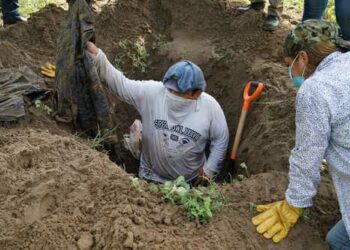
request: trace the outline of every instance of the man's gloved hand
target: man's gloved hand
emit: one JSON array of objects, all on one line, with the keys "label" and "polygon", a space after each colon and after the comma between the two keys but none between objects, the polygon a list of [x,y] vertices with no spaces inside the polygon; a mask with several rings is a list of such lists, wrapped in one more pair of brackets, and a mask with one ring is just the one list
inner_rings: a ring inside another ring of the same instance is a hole
[{"label": "man's gloved hand", "polygon": [[198,169],[198,174],[197,179],[194,184],[194,186],[199,186],[199,185],[203,186],[207,186],[211,184],[211,178],[206,175],[204,171],[203,167],[202,167]]},{"label": "man's gloved hand", "polygon": [[302,213],[302,208],[296,208],[288,204],[289,203],[285,200],[279,201],[265,205],[257,205],[257,211],[262,213],[252,218],[252,222],[256,227],[258,233],[263,235],[265,238],[270,239],[272,238],[273,242],[278,243],[287,236],[290,230],[298,220]]},{"label": "man's gloved hand", "polygon": [[55,76],[55,72],[56,68],[55,65],[53,65],[49,63],[44,63],[46,64],[42,65],[40,69],[41,69],[41,74],[45,76],[50,78],[54,78]]}]

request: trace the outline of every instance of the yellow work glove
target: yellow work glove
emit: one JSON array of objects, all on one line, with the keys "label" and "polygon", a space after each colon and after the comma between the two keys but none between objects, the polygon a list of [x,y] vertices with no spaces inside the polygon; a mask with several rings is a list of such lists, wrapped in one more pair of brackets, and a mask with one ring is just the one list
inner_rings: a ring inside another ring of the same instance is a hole
[{"label": "yellow work glove", "polygon": [[256,229],[259,234],[263,234],[264,238],[270,239],[272,238],[273,242],[278,243],[287,236],[290,230],[298,220],[302,213],[302,208],[296,208],[288,204],[289,203],[285,200],[279,201],[265,205],[258,205],[256,209],[257,211],[262,213],[252,218],[252,223],[256,226]]},{"label": "yellow work glove", "polygon": [[55,73],[56,67],[53,65],[49,63],[44,63],[46,64],[42,65],[40,69],[41,69],[41,73],[45,76],[50,78],[54,78],[55,77]]}]

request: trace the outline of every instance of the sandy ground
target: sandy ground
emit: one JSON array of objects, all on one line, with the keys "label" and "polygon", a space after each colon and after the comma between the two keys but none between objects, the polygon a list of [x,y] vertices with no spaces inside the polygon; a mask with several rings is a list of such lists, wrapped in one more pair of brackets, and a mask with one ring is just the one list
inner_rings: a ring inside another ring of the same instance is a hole
[{"label": "sandy ground", "polygon": [[[235,132],[242,103],[242,90],[248,80],[262,80],[266,86],[263,96],[252,106],[239,155],[240,162],[246,162],[252,177],[240,183],[225,184],[220,189],[225,198],[225,207],[205,226],[187,220],[181,208],[160,202],[159,195],[148,191],[146,183],[142,193],[132,188],[127,174],[104,154],[91,149],[68,129],[56,124],[49,118],[32,108],[28,109],[28,117],[19,123],[0,127],[0,249],[228,249],[326,249],[324,238],[327,231],[336,221],[339,216],[335,193],[328,176],[324,176],[313,208],[308,211],[308,216],[299,222],[285,241],[277,245],[263,239],[256,232],[250,220],[255,213],[249,210],[249,203],[269,202],[283,198],[287,183],[288,157],[294,142],[294,103],[295,91],[290,85],[281,56],[283,38],[296,20],[294,9],[286,9],[280,30],[272,33],[262,31],[263,14],[255,12],[237,15],[235,8],[240,4],[236,1],[184,0],[175,1],[167,0],[122,0],[101,6],[96,15],[96,31],[97,45],[104,50],[112,62],[121,52],[118,43],[124,39],[135,41],[140,38],[144,39],[149,52],[149,67],[146,73],[139,72],[127,62],[123,70],[131,78],[161,80],[164,72],[171,64],[182,58],[190,59],[202,67],[208,84],[208,92],[216,98],[224,109],[232,136]],[[50,6],[31,16],[27,24],[19,24],[0,30],[0,69],[28,65],[38,72],[38,66],[47,61],[54,63],[59,29],[65,14],[65,9]],[[135,110],[126,104],[118,102],[116,113],[120,126],[117,133],[121,136],[138,116]],[[129,170],[135,170],[138,164],[125,152],[120,152]],[[161,34],[164,38],[161,46],[154,48],[154,43]],[[53,81],[46,80],[46,87],[54,88]]]}]

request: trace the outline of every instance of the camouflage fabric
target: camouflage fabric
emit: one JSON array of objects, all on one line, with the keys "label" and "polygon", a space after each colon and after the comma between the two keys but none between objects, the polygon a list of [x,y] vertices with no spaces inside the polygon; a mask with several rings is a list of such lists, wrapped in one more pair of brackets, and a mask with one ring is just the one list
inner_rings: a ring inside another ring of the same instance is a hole
[{"label": "camouflage fabric", "polygon": [[[283,0],[269,0],[268,15],[276,16],[280,18],[281,15],[283,10]],[[265,0],[251,0],[251,3],[258,3],[265,2]]]},{"label": "camouflage fabric", "polygon": [[24,66],[19,68],[3,69],[0,70],[0,122],[8,122],[15,121],[25,116],[25,104],[23,96],[28,96],[29,99],[35,99],[45,97],[46,93],[48,90],[41,87],[44,83],[43,79],[36,75],[28,66]]},{"label": "camouflage fabric", "polygon": [[344,40],[340,37],[340,33],[339,26],[335,24],[322,20],[310,19],[312,20],[307,20],[302,23],[298,24],[287,36],[285,40],[284,46],[284,50],[286,55],[291,57],[295,57],[298,52],[302,50],[324,41],[329,41],[333,42],[336,46],[344,48],[349,49],[350,47],[349,43]]},{"label": "camouflage fabric", "polygon": [[[94,40],[94,22],[92,12],[85,0],[76,0],[70,7],[68,15],[62,27],[60,38],[58,42],[58,55],[56,65],[57,113],[59,117],[67,120],[71,120],[76,129],[84,132],[90,135],[95,135],[98,129],[103,130],[110,130],[116,127],[116,120],[112,109],[113,105],[109,99],[106,89],[104,89],[90,55],[85,51],[86,43]],[[112,142],[116,142],[118,138],[114,135],[109,138]]]}]

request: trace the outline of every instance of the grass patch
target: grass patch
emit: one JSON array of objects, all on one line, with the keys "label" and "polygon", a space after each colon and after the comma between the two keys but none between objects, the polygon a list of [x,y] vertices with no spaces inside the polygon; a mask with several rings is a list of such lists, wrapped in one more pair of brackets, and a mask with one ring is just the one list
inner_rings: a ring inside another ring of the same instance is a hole
[{"label": "grass patch", "polygon": [[[304,9],[304,0],[284,0],[284,9],[293,8],[300,14],[300,19],[298,20],[301,20],[303,11]],[[324,13],[324,19],[325,19],[332,22],[336,22],[335,12],[335,8],[334,1],[336,0],[328,0],[328,4],[327,8]],[[250,1],[248,0],[244,0],[242,4],[250,4]],[[268,0],[265,1],[268,3]]]},{"label": "grass patch", "polygon": [[93,149],[99,151],[103,151],[104,149],[105,142],[109,139],[108,138],[112,136],[117,128],[117,127],[112,128],[114,129],[107,129],[101,130],[98,126],[98,130],[96,136],[93,138],[89,138],[88,140],[88,144],[92,150]]},{"label": "grass patch", "polygon": [[[36,12],[43,8],[49,4],[53,4],[57,3],[57,0],[19,0],[19,11],[21,15],[27,17],[34,12]],[[3,1],[5,0],[1,0]]]},{"label": "grass patch", "polygon": [[[324,19],[332,22],[336,22],[335,11],[335,4],[334,0],[328,0],[328,4],[327,8],[324,13]],[[296,9],[302,15],[304,8],[304,0],[285,0],[284,3],[285,7],[288,8],[292,7]],[[302,17],[301,15],[300,20]]]}]

